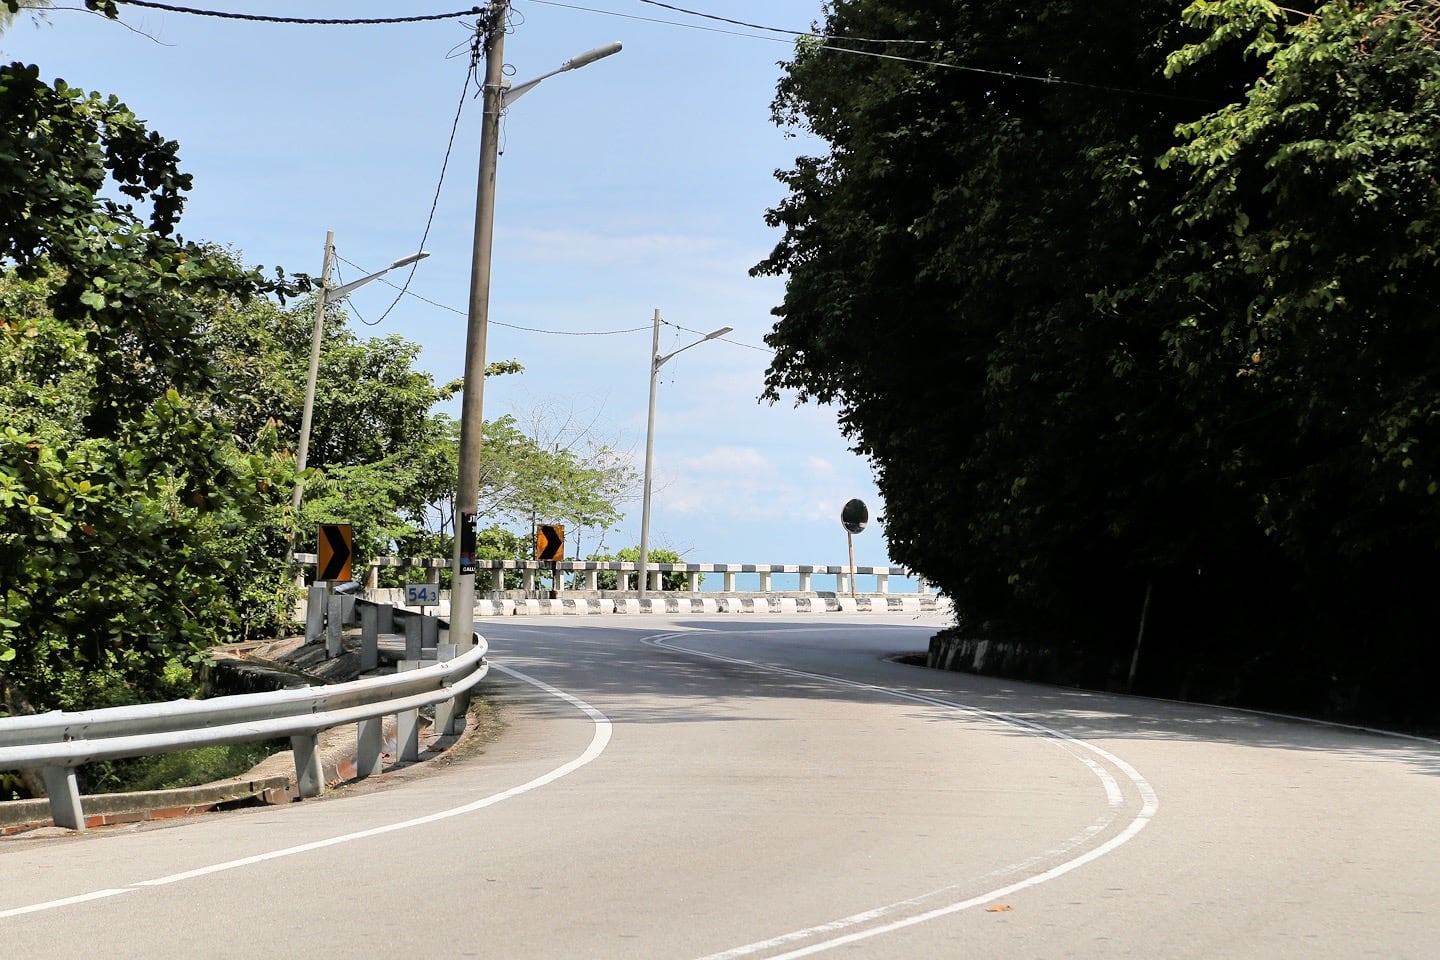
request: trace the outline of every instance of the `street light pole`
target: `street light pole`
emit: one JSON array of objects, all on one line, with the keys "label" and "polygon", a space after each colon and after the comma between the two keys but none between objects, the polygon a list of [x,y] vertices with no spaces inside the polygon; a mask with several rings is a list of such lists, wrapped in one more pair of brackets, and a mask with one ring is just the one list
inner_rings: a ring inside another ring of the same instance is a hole
[{"label": "street light pole", "polygon": [[500,116],[505,106],[547,77],[582,66],[620,50],[619,42],[591,50],[567,61],[559,69],[508,90],[503,74],[505,24],[509,10],[509,0],[493,0],[485,17],[477,23],[477,30],[485,30],[484,51],[486,63],[470,290],[462,396],[459,459],[455,508],[455,543],[453,548],[449,641],[464,649],[473,643],[475,583],[475,527],[477,521],[483,423],[483,395],[485,372]]},{"label": "street light pole", "polygon": [[298,520],[303,497],[303,473],[308,463],[308,452],[313,420],[313,411],[322,341],[325,312],[328,305],[345,297],[354,290],[394,269],[408,265],[429,256],[427,252],[421,251],[395,261],[384,269],[333,289],[328,286],[334,258],[334,230],[327,232],[311,347],[307,381],[297,453],[297,476],[292,498],[291,550],[293,551],[294,525]]},{"label": "street light pole", "polygon": [[650,376],[649,405],[643,489],[642,520],[640,552],[638,568],[638,592],[641,599],[645,598],[648,586],[649,534],[653,460],[654,434],[658,371],[662,365],[683,351],[731,332],[733,328],[727,326],[708,333],[703,338],[663,356],[659,355],[659,341],[661,318],[660,309],[654,310]]}]

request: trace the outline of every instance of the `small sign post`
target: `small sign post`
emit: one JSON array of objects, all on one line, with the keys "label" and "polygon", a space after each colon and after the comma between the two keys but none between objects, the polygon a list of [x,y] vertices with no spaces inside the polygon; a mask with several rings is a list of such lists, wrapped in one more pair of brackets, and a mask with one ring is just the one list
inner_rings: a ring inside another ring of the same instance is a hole
[{"label": "small sign post", "polygon": [[847,544],[849,557],[850,577],[850,590],[852,598],[856,596],[855,579],[855,567],[853,549],[853,535],[862,532],[869,520],[868,508],[861,499],[856,498],[847,502],[842,509],[841,517],[842,525],[847,530]]},{"label": "small sign post", "polygon": [[558,562],[564,559],[564,541],[565,529],[563,525],[555,524],[542,524],[537,527],[535,554],[537,560],[552,562],[552,588],[550,592],[550,599],[556,599],[558,592]]}]

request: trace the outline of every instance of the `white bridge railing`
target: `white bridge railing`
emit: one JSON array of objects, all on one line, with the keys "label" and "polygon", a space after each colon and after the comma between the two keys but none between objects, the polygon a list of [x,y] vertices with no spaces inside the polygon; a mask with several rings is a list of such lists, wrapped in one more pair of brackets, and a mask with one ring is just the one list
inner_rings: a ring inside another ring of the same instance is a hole
[{"label": "white bridge railing", "polygon": [[[861,577],[873,580],[873,594],[889,594],[890,578],[915,577],[907,568],[888,566],[859,566],[852,568],[847,566],[821,565],[652,563],[648,563],[647,591],[662,593],[666,574],[684,574],[687,592],[699,592],[702,575],[721,574],[724,593],[735,593],[738,575],[757,575],[760,593],[774,593],[773,582],[776,575],[797,576],[799,593],[812,593],[816,577],[832,577],[835,594],[854,593]],[[476,560],[476,590],[503,591],[506,572],[519,573],[524,591],[537,590],[537,578],[552,577],[552,589],[567,589],[559,584],[568,580],[570,590],[599,592],[602,573],[614,574],[614,591],[622,592],[638,590],[639,563],[620,561],[572,561],[496,560]],[[450,568],[450,559],[411,557],[376,557],[367,565],[364,582],[367,589],[376,589],[381,568],[416,570],[427,582],[439,583],[441,570]],[[299,564],[315,565],[316,554],[298,553],[294,558]],[[922,579],[918,592],[922,594],[931,592]]]},{"label": "white bridge railing", "polygon": [[0,718],[0,770],[40,769],[45,782],[54,824],[82,831],[86,824],[76,780],[75,768],[93,761],[178,751],[202,746],[254,742],[289,736],[294,751],[297,785],[301,797],[319,796],[325,784],[317,738],[322,731],[349,723],[357,723],[356,773],[367,777],[380,768],[384,717],[395,716],[399,760],[418,759],[419,708],[434,705],[436,731],[457,732],[462,727],[471,689],[488,674],[487,643],[476,634],[476,645],[451,659],[397,673],[338,684],[196,700]]}]

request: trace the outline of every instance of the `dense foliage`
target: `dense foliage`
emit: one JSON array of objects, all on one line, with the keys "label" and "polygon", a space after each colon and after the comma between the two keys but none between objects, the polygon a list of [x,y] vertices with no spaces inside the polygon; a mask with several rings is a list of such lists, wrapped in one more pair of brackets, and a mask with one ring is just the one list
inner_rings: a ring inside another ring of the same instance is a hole
[{"label": "dense foliage", "polygon": [[204,406],[215,385],[214,370],[198,338],[206,303],[294,290],[282,279],[268,280],[201,246],[172,237],[190,181],[176,166],[176,145],[151,133],[117,100],[41,81],[35,66],[0,66],[0,424],[0,693],[5,711],[121,701],[187,689],[205,639],[223,631],[233,616],[222,574],[235,560],[219,551],[216,533],[257,514],[276,475],[270,461],[238,449]]},{"label": "dense foliage", "polygon": [[[1064,650],[1078,679],[1123,684],[1146,592],[1153,596],[1139,681],[1144,689],[1322,709],[1424,714],[1415,679],[1439,662],[1423,641],[1437,612],[1437,402],[1436,259],[1440,85],[1433,2],[1329,3],[1286,10],[1264,0],[1117,3],[834,0],[827,9],[824,44],[802,42],[777,91],[775,119],[816,133],[830,149],[780,174],[791,194],[768,217],[785,235],[757,272],[788,275],[767,389],[838,404],[842,427],[876,468],[892,555],[953,595],[966,629],[992,627]],[[857,48],[894,59],[846,54],[827,47]]]}]

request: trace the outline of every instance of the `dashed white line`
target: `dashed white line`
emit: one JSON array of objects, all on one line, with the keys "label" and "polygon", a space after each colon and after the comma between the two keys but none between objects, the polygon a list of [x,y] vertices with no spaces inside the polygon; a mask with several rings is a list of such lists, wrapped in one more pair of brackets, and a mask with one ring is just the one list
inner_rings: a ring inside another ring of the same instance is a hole
[{"label": "dashed white line", "polygon": [[[981,906],[1011,894],[1056,879],[1111,852],[1133,839],[1154,817],[1160,804],[1152,786],[1135,768],[1113,754],[1093,744],[1030,720],[938,698],[868,683],[735,658],[679,646],[669,642],[686,634],[671,633],[645,638],[648,644],[692,656],[735,664],[805,679],[866,690],[905,700],[951,709],[1020,728],[1051,740],[1092,770],[1105,788],[1109,813],[1060,847],[1067,852],[1088,841],[1107,828],[1125,802],[1120,785],[1095,756],[1119,770],[1138,792],[1142,807],[1122,831],[1100,845],[1044,871],[963,900],[769,956],[766,960],[795,960]],[[944,889],[921,896],[899,901],[825,923],[708,955],[698,960],[735,960],[880,920],[915,907],[944,893]],[[1037,859],[1033,857],[1005,872],[1020,871]]]}]

